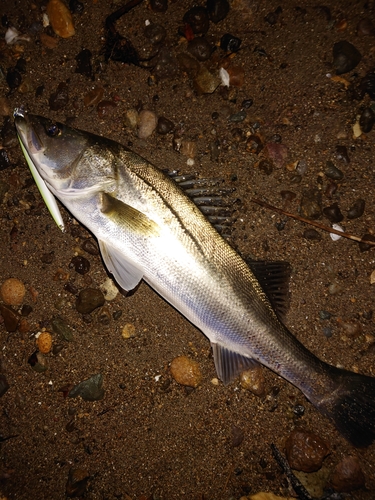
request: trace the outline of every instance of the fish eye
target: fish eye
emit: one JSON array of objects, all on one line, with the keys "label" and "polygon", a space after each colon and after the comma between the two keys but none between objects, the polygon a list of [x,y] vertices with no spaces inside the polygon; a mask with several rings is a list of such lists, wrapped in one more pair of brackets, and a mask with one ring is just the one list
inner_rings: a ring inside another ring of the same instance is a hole
[{"label": "fish eye", "polygon": [[46,130],[48,136],[53,137],[55,137],[59,135],[61,131],[57,124],[51,124]]}]

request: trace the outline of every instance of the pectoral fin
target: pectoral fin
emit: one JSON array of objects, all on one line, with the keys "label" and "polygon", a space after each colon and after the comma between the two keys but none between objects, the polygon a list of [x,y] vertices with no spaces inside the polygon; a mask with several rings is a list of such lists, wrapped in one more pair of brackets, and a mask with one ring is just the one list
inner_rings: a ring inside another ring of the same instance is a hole
[{"label": "pectoral fin", "polygon": [[143,276],[143,270],[139,268],[136,264],[126,257],[124,254],[113,247],[100,240],[99,244],[102,256],[106,266],[109,271],[114,277],[117,283],[126,291],[134,289],[141,280]]},{"label": "pectoral fin", "polygon": [[229,349],[218,343],[211,343],[215,365],[218,376],[223,382],[226,385],[238,376],[241,372],[250,368],[257,364],[257,361],[251,358],[239,354]]},{"label": "pectoral fin", "polygon": [[100,194],[101,200],[101,211],[111,219],[122,227],[134,233],[145,236],[158,236],[160,233],[160,228],[158,224],[152,220],[145,214],[107,193],[103,192]]}]

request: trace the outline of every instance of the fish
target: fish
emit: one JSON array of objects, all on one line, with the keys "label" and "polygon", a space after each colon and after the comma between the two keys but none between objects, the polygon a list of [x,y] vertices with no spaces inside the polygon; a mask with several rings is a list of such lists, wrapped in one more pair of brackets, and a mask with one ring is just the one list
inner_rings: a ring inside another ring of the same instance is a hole
[{"label": "fish", "polygon": [[[307,349],[287,328],[282,321],[283,301],[280,297],[285,273],[278,264],[249,265],[218,231],[199,207],[188,195],[177,179],[117,142],[88,132],[78,130],[48,118],[28,113],[21,108],[13,112],[18,136],[27,158],[35,167],[47,189],[97,238],[103,260],[108,270],[123,290],[131,291],[143,280],[201,331],[210,341],[217,375],[226,384],[230,383],[245,369],[260,363],[296,386],[319,411],[333,422],[340,433],[356,447],[367,447],[375,440],[375,378],[329,365]],[[207,213],[221,220],[215,207],[209,207],[209,197],[200,196]]]}]

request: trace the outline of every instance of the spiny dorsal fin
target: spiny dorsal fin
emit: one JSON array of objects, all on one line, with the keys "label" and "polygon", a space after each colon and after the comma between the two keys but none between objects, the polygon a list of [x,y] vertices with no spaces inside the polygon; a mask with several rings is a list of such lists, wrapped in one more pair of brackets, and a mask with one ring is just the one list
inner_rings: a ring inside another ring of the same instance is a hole
[{"label": "spiny dorsal fin", "polygon": [[236,209],[235,204],[240,200],[230,197],[236,188],[226,188],[222,187],[223,181],[219,179],[202,179],[198,178],[198,174],[181,174],[177,171],[170,171],[166,170],[165,173],[171,177],[184,191],[187,196],[191,199],[221,235],[226,238],[230,237],[233,224],[235,220],[233,216]]},{"label": "spiny dorsal fin", "polygon": [[242,372],[257,364],[257,361],[251,358],[242,355],[229,349],[218,343],[211,343],[212,347],[216,371],[218,376],[223,382],[226,385],[232,381]]},{"label": "spiny dorsal fin", "polygon": [[283,320],[289,308],[289,282],[291,271],[291,267],[289,263],[284,261],[263,261],[245,260],[253,272],[262,288],[270,300],[271,304],[280,320]]}]

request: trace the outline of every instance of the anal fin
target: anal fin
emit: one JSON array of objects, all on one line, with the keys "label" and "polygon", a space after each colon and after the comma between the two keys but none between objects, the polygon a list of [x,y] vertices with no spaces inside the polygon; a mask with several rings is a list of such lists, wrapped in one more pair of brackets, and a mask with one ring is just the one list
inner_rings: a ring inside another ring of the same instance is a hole
[{"label": "anal fin", "polygon": [[218,343],[213,343],[211,344],[213,352],[215,366],[218,376],[223,382],[226,385],[232,381],[243,371],[255,366],[258,362],[252,358],[247,357],[231,350]]}]

